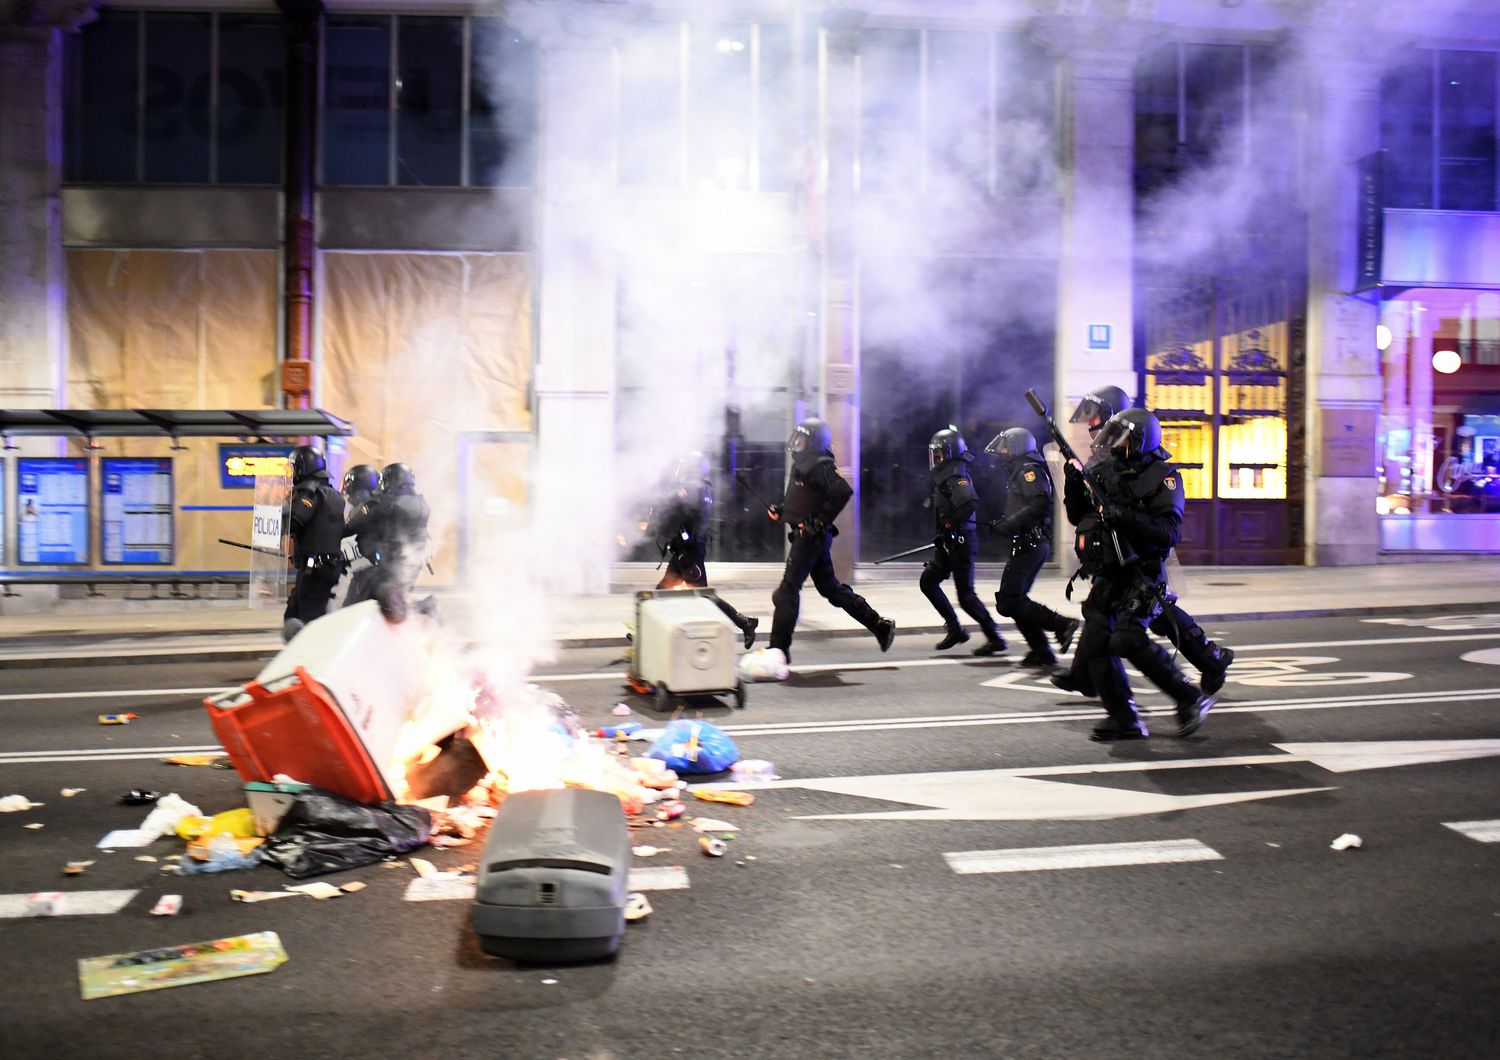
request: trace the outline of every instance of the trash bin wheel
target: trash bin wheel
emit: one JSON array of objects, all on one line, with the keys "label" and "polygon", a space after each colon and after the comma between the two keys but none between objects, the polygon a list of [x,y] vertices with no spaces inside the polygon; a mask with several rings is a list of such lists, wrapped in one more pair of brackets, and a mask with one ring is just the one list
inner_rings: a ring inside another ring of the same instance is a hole
[{"label": "trash bin wheel", "polygon": [[671,694],[664,683],[658,683],[655,688],[653,699],[653,705],[657,711],[666,712],[670,709],[671,703]]},{"label": "trash bin wheel", "polygon": [[746,704],[747,690],[746,683],[742,680],[738,680],[733,691],[734,703],[736,709],[744,709]]}]

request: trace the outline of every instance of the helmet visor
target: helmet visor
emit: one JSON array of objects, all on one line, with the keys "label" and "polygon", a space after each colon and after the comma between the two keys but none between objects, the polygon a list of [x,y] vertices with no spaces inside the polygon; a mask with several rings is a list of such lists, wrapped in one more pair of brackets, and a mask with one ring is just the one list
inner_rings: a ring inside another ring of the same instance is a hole
[{"label": "helmet visor", "polygon": [[788,440],[786,447],[787,452],[795,454],[806,450],[810,440],[809,432],[799,426]]},{"label": "helmet visor", "polygon": [[929,470],[935,470],[948,459],[947,451],[946,447],[940,444],[933,444],[928,447]]},{"label": "helmet visor", "polygon": [[1136,433],[1132,425],[1117,419],[1111,419],[1103,425],[1092,443],[1092,449],[1101,451],[1118,450],[1129,456],[1131,450],[1131,443]]},{"label": "helmet visor", "polygon": [[1102,418],[1106,419],[1112,414],[1114,410],[1105,410],[1101,404],[1090,396],[1085,396],[1079,403],[1070,418],[1070,422],[1075,423],[1086,422],[1102,414]]},{"label": "helmet visor", "polygon": [[995,435],[985,447],[984,452],[989,455],[996,456],[1004,456],[1008,455],[1006,451],[1005,442],[1005,432]]}]

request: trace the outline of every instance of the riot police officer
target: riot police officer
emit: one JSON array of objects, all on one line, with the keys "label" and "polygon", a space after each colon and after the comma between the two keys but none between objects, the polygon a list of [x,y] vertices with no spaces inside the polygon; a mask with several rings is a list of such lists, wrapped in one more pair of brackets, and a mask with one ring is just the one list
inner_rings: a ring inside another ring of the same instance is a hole
[{"label": "riot police officer", "polygon": [[314,445],[302,445],[293,450],[291,457],[293,488],[288,500],[288,524],[294,559],[295,579],[284,613],[283,637],[289,641],[307,623],[325,614],[342,568],[339,552],[339,543],[343,527],[343,499],[330,482],[323,452]]},{"label": "riot police officer", "polygon": [[[705,587],[708,583],[705,564],[712,519],[713,492],[708,458],[702,452],[694,452],[679,460],[672,476],[669,496],[652,511],[652,529],[656,543],[667,563],[667,569],[656,586],[657,590],[672,589],[680,586]],[[741,632],[746,650],[753,645],[759,619],[743,615],[716,595],[713,602]]]},{"label": "riot police officer", "polygon": [[866,600],[837,579],[830,553],[831,542],[837,531],[832,523],[852,496],[852,487],[836,472],[829,427],[819,418],[807,418],[799,424],[786,445],[793,462],[783,502],[770,508],[770,517],[787,525],[790,545],[781,582],[773,593],[774,612],[768,650],[780,652],[785,660],[790,660],[790,647],[799,610],[801,586],[810,575],[821,596],[848,613],[875,636],[882,652],[887,651],[894,639],[895,622],[880,616]]},{"label": "riot police officer", "polygon": [[1180,476],[1161,447],[1161,427],[1155,416],[1145,409],[1127,409],[1112,416],[1099,431],[1092,448],[1102,457],[1089,469],[1098,496],[1089,491],[1079,470],[1066,466],[1065,504],[1070,519],[1077,525],[1084,573],[1093,583],[1083,606],[1084,624],[1079,646],[1109,718],[1091,733],[1096,741],[1144,738],[1148,733],[1138,714],[1120,660],[1125,658],[1176,702],[1179,737],[1194,733],[1214,702],[1183,676],[1167,653],[1147,635],[1147,628],[1160,611],[1165,590],[1164,562],[1180,538],[1183,498]]},{"label": "riot police officer", "polygon": [[379,489],[379,473],[372,465],[361,464],[351,467],[342,478],[342,490],[347,512],[351,515],[367,502]]},{"label": "riot police officer", "polygon": [[425,561],[428,541],[427,528],[430,512],[428,504],[417,492],[414,472],[406,463],[391,463],[380,472],[380,491],[356,511],[347,524],[346,532],[355,536],[361,553],[372,561],[373,566],[355,576],[351,584],[345,606],[372,598],[379,601],[383,614],[392,621],[401,621],[406,616],[406,598],[417,578]]},{"label": "riot police officer", "polygon": [[1053,505],[1053,485],[1049,469],[1038,451],[1035,436],[1025,428],[1013,427],[998,434],[984,450],[999,459],[1009,478],[1003,518],[989,522],[990,530],[1008,538],[1009,554],[996,595],[997,613],[1013,620],[1030,648],[1021,665],[1051,668],[1057,662],[1045,635],[1052,632],[1063,652],[1069,650],[1081,624],[1076,620],[1067,618],[1028,597],[1029,591],[1051,552]]},{"label": "riot police officer", "polygon": [[986,638],[985,643],[973,651],[974,655],[989,656],[1005,651],[1006,645],[994,621],[974,590],[974,569],[978,546],[976,524],[977,494],[967,465],[974,459],[957,427],[951,425],[933,434],[928,447],[928,463],[933,485],[929,501],[936,525],[934,558],[924,565],[919,581],[921,591],[943,619],[947,633],[935,646],[941,652],[969,640],[942,588],[941,582],[952,575],[959,604],[976,622]]},{"label": "riot police officer", "polygon": [[[1206,693],[1213,694],[1221,689],[1235,653],[1211,641],[1192,615],[1179,605],[1176,595],[1169,590],[1164,596],[1161,611],[1149,626],[1152,632],[1169,640],[1201,674],[1201,686]],[[1091,438],[1096,438],[1103,425],[1115,414],[1131,407],[1131,400],[1120,387],[1106,386],[1091,391],[1081,399],[1070,419],[1074,423],[1086,423]],[[1053,677],[1053,683],[1067,691],[1075,691],[1091,696],[1095,694],[1084,660],[1076,654],[1070,673]],[[1096,451],[1088,458],[1091,465],[1105,457]]]}]

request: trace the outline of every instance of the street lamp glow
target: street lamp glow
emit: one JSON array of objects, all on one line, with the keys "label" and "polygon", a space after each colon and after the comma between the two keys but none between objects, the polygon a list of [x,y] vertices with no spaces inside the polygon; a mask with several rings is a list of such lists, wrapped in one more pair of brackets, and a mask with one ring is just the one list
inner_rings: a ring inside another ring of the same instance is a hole
[{"label": "street lamp glow", "polygon": [[1442,374],[1452,374],[1457,372],[1461,366],[1461,358],[1456,351],[1446,349],[1435,351],[1432,357],[1432,363],[1434,370]]},{"label": "street lamp glow", "polygon": [[1391,331],[1385,324],[1379,324],[1376,329],[1376,338],[1377,348],[1381,351],[1386,350],[1391,344],[1393,336]]}]

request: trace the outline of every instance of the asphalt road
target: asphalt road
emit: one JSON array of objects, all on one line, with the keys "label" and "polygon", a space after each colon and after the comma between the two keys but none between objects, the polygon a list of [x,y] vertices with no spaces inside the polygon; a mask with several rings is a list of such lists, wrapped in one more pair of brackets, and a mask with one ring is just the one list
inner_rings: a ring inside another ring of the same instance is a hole
[{"label": "asphalt road", "polygon": [[[639,864],[686,866],[691,888],[650,893],[655,915],[631,928],[617,960],[581,966],[527,967],[481,956],[468,929],[469,902],[404,903],[409,866],[352,871],[369,889],[335,900],[232,904],[230,888],[277,889],[290,880],[273,870],[169,879],[131,850],[95,851],[107,830],[137,826],[146,810],[115,803],[131,786],[176,791],[210,812],[240,804],[234,773],[161,764],[166,749],[213,746],[200,695],[249,677],[250,663],[0,669],[0,795],[22,793],[46,806],[0,817],[0,895],[51,889],[141,889],[114,915],[0,920],[0,1053],[16,1056],[442,1056],[603,1058],[678,1055],[753,1057],[1486,1056],[1500,1039],[1492,988],[1500,973],[1500,846],[1446,825],[1500,820],[1500,616],[1242,622],[1210,631],[1240,652],[1223,700],[1194,739],[1175,741],[1163,697],[1140,696],[1163,713],[1152,741],[1107,747],[1085,739],[1096,712],[1006,661],[937,656],[930,637],[907,636],[885,657],[864,637],[798,641],[799,672],[784,686],[756,685],[745,712],[697,702],[691,710],[730,729],[745,757],[771,760],[782,779],[748,808],[694,804],[741,827],[728,858],[701,857],[689,830],[652,829],[648,840],[673,852]],[[264,930],[277,931],[291,959],[271,975],[86,1002],[78,999],[77,959]],[[547,683],[598,725],[623,695],[611,650],[569,650],[546,669]],[[1106,856],[1179,857],[1162,863],[1040,869],[1020,849],[1106,845]],[[186,899],[175,920],[147,915],[157,896],[174,891]],[[474,860],[473,847],[423,853],[442,868]],[[104,710],[141,713],[132,726],[99,727]],[[64,880],[63,864],[93,857],[87,875]],[[1362,849],[1329,849],[1343,832],[1361,836]],[[158,858],[181,847],[163,839],[149,851]],[[650,725],[647,701],[626,697]]]}]

